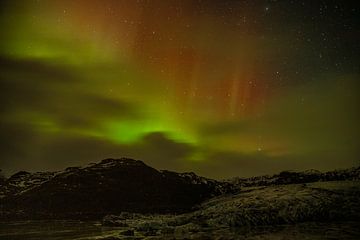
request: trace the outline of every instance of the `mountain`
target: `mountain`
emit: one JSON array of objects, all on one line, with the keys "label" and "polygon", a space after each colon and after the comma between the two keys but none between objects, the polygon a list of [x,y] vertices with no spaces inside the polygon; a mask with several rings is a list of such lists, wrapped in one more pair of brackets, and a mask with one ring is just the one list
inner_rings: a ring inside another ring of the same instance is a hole
[{"label": "mountain", "polygon": [[[5,182],[5,178],[2,174],[2,170],[0,168],[0,190],[1,188],[1,187],[4,183]],[[0,194],[0,199],[1,197],[1,192]]]},{"label": "mountain", "polygon": [[119,213],[123,211],[146,213],[176,213],[189,211],[196,205],[207,199],[231,190],[231,184],[200,177],[193,173],[177,173],[169,171],[159,171],[146,165],[142,161],[124,158],[119,159],[106,159],[100,162],[83,167],[71,167],[59,172],[30,173],[26,172],[19,172],[4,181],[0,189],[0,211],[0,218],[52,218],[56,219],[63,218],[98,218],[110,213]]},{"label": "mountain", "polygon": [[18,195],[38,186],[54,177],[56,173],[57,172],[41,172],[31,173],[24,171],[20,171],[9,178],[7,179],[3,178],[2,185],[0,180],[0,199],[6,196],[14,195]]},{"label": "mountain", "polygon": [[325,172],[321,172],[313,169],[300,172],[292,171],[283,171],[277,174],[273,175],[267,175],[245,178],[236,177],[226,181],[233,184],[239,188],[243,187],[266,186],[276,185],[293,184],[306,183],[322,181],[322,182],[329,181],[356,180],[360,180],[360,167],[352,167],[354,168],[336,170],[332,171]]},{"label": "mountain", "polygon": [[323,173],[315,170],[311,170],[300,172],[286,171],[270,176],[269,175],[249,178],[236,178],[225,181],[219,181],[199,176],[192,172],[180,173],[164,170],[159,171],[147,165],[141,161],[125,158],[119,159],[107,159],[81,167],[69,167],[62,171],[54,172],[41,172],[31,173],[23,171],[17,173],[6,179],[1,177],[0,186],[0,220],[13,219],[98,219],[108,214],[119,214],[123,212],[143,213],[147,214],[178,213],[189,212],[197,209],[206,200],[220,198],[229,202],[238,197],[242,197],[248,187],[279,186],[292,184],[349,180],[360,180],[360,167],[342,170],[337,170]]}]

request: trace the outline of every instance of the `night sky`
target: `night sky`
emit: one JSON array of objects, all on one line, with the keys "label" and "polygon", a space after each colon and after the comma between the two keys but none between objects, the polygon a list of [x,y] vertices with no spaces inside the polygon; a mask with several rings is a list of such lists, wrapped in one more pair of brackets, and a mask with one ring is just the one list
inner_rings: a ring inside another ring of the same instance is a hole
[{"label": "night sky", "polygon": [[360,109],[360,7],[357,1],[195,0],[98,0],[18,1],[10,0],[0,2],[0,168],[7,175],[20,170],[34,171],[59,170],[69,166],[81,165],[107,158],[129,157],[142,160],[149,165],[161,169],[180,171],[192,171],[208,177],[223,178],[274,173],[281,170],[298,170],[311,169],[328,170],[359,165]]}]

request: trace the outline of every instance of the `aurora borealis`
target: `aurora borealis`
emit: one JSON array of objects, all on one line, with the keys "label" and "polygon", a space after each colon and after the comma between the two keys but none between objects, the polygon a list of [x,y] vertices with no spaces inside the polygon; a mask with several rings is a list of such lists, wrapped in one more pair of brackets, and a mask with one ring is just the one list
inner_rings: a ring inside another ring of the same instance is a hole
[{"label": "aurora borealis", "polygon": [[359,164],[359,91],[360,9],[356,1],[326,1],[174,0],[169,1],[157,0],[62,0],[12,1],[1,1],[0,20],[1,33],[0,42],[0,127],[1,131],[0,168],[8,174],[21,170],[35,171],[46,170],[58,170],[68,166],[80,165],[110,157],[129,157],[139,159],[156,168],[180,171],[194,171],[201,175],[218,178],[272,173],[279,170],[292,169],[300,170],[314,168],[321,170],[350,167]]}]

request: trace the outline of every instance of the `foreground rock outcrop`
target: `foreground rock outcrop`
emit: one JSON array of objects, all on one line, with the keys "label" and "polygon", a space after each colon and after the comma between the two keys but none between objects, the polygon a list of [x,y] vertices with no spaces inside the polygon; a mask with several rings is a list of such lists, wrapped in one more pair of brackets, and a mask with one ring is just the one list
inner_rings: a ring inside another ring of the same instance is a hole
[{"label": "foreground rock outcrop", "polygon": [[100,162],[83,167],[73,167],[61,172],[49,173],[38,173],[32,174],[25,172],[20,172],[7,179],[1,188],[2,197],[0,201],[1,207],[0,218],[4,219],[25,218],[98,218],[110,213],[119,213],[123,211],[146,213],[176,213],[189,211],[196,205],[209,198],[231,190],[231,184],[200,177],[192,173],[183,174],[167,171],[159,171],[137,160],[123,158],[121,159],[107,159]]},{"label": "foreground rock outcrop", "polygon": [[[315,226],[322,223],[322,227],[331,226],[331,222],[339,223],[340,222],[356,235],[360,233],[355,226],[359,225],[360,213],[360,181],[334,181],[332,182],[321,182],[305,184],[295,184],[265,187],[247,188],[236,194],[223,195],[206,201],[195,212],[177,215],[146,215],[126,213],[116,216],[112,215],[105,217],[103,221],[104,225],[118,226],[124,229],[131,230],[138,239],[151,239],[147,236],[155,236],[159,239],[212,239],[216,237],[223,237],[219,239],[242,239],[242,233],[238,231],[244,231],[248,228],[255,229],[260,227],[268,231],[276,229],[276,226],[311,223]],[[109,237],[115,239],[125,239],[122,235],[117,233]]]}]

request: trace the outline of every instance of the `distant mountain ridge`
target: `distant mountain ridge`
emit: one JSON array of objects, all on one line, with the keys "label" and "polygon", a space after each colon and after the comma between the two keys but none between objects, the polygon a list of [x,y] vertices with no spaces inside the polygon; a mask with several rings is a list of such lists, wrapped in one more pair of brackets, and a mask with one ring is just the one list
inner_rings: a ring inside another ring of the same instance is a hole
[{"label": "distant mountain ridge", "polygon": [[125,158],[119,159],[107,159],[82,167],[71,167],[59,172],[44,172],[30,173],[22,171],[13,175],[4,181],[0,187],[0,218],[42,218],[46,217],[53,218],[96,218],[111,213],[127,211],[146,213],[173,213],[189,211],[196,205],[207,199],[220,194],[231,191],[231,184],[201,177],[193,173],[179,173],[168,171],[159,171],[146,165],[142,161]]},{"label": "distant mountain ridge", "polygon": [[238,187],[246,187],[263,186],[280,185],[289,184],[306,183],[322,181],[338,181],[349,180],[353,181],[360,180],[360,167],[353,167],[353,168],[333,170],[334,171],[321,172],[317,170],[312,169],[299,172],[293,171],[283,171],[277,174],[271,175],[266,175],[247,178],[235,177],[226,181]]},{"label": "distant mountain ridge", "polygon": [[9,177],[0,179],[0,219],[27,219],[46,218],[61,219],[72,218],[76,219],[91,218],[100,218],[108,214],[115,214],[123,212],[154,213],[180,213],[190,211],[203,202],[216,196],[232,195],[238,193],[241,188],[264,186],[282,185],[323,181],[360,180],[360,167],[348,169],[331,171],[323,173],[316,170],[311,170],[300,172],[284,171],[277,174],[246,178],[239,177],[228,180],[219,181],[199,176],[192,172],[184,173],[178,173],[166,170],[157,170],[140,161],[127,158],[114,159],[110,158],[81,167],[69,167],[62,171],[54,172],[40,172],[32,173],[21,171]]}]

